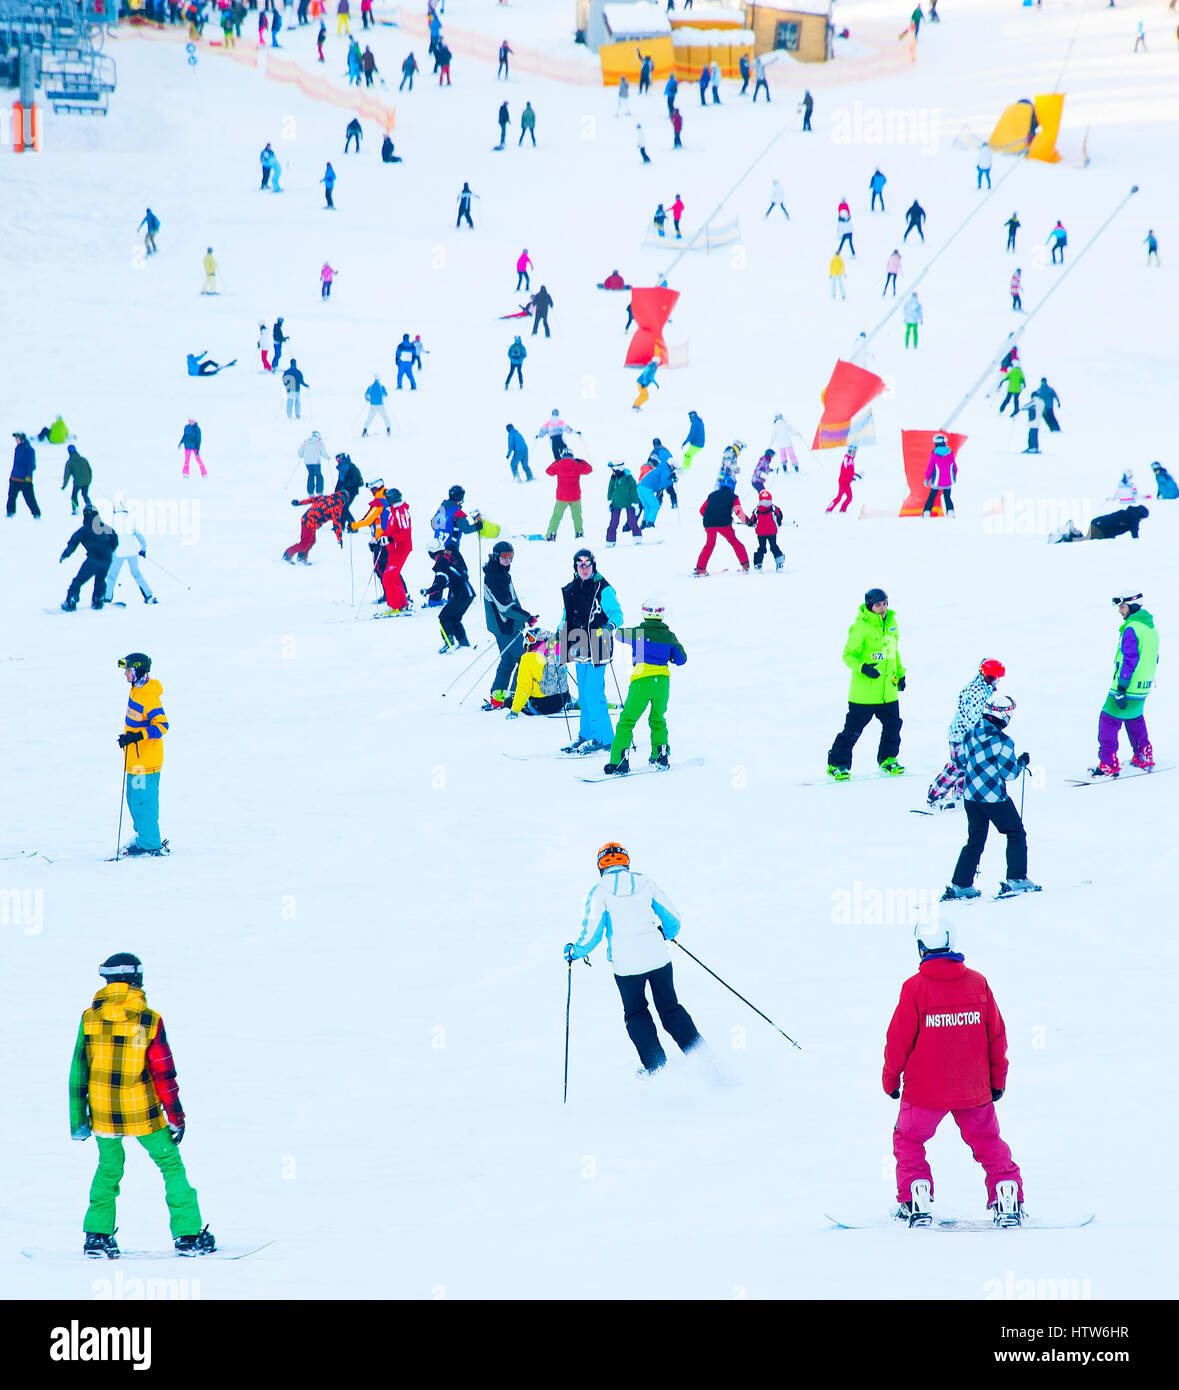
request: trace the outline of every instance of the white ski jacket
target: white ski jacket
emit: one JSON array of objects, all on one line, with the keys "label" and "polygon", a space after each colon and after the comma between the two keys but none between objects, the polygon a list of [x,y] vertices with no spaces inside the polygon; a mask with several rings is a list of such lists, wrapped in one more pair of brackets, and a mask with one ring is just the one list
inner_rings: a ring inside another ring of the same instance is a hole
[{"label": "white ski jacket", "polygon": [[635,975],[658,969],[669,962],[668,941],[678,934],[681,923],[676,910],[655,882],[644,875],[620,867],[608,869],[587,895],[583,913],[581,933],[570,954],[576,959],[588,956],[604,937],[607,944],[607,956],[616,975]]}]

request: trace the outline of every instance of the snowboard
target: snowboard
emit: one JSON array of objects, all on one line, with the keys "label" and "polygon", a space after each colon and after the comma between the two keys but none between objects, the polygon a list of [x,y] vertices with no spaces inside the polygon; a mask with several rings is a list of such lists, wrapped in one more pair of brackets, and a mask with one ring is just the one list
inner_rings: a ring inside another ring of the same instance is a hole
[{"label": "snowboard", "polygon": [[877,1229],[891,1227],[901,1230],[920,1230],[969,1232],[1023,1230],[1075,1229],[1088,1225],[1096,1218],[1093,1212],[1072,1218],[1039,1218],[1025,1214],[1022,1224],[1018,1227],[997,1227],[991,1218],[935,1218],[929,1226],[911,1226],[891,1216],[883,1215],[852,1222],[842,1221],[824,1213],[825,1218],[836,1228],[846,1230]]},{"label": "snowboard", "polygon": [[[892,781],[904,778],[917,776],[916,772],[907,772],[895,774],[877,773],[853,774],[847,779],[848,783],[871,781]],[[846,784],[829,777],[825,777],[821,780],[804,781],[799,785],[811,787],[826,785],[842,785]]]},{"label": "snowboard", "polygon": [[1140,778],[1175,769],[1176,764],[1157,764],[1149,771],[1128,765],[1122,768],[1117,777],[1095,777],[1091,775],[1081,779],[1075,778],[1065,778],[1066,784],[1074,787],[1089,786],[1098,784],[1118,782]]},{"label": "snowboard", "polygon": [[636,776],[658,773],[664,774],[678,770],[684,770],[703,766],[706,761],[702,758],[692,758],[673,763],[669,768],[647,765],[632,768],[630,772],[622,776],[615,774],[608,775],[603,772],[595,776],[583,776],[579,780],[589,783],[604,782],[625,782]]},{"label": "snowboard", "polygon": [[[194,1264],[209,1260],[236,1260],[248,1257],[274,1244],[273,1240],[250,1245],[218,1247],[215,1251],[200,1256],[182,1256],[173,1251],[121,1250],[118,1260],[149,1260],[153,1261],[176,1260]],[[118,1262],[105,1256],[97,1258],[85,1255],[80,1249],[72,1251],[42,1247],[30,1247],[21,1249],[22,1256],[30,1259],[75,1262],[81,1261],[106,1266]]]}]

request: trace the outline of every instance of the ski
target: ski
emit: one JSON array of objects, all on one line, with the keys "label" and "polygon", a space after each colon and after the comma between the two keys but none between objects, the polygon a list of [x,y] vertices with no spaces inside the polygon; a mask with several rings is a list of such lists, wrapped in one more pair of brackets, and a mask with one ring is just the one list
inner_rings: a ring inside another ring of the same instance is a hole
[{"label": "ski", "polygon": [[[938,901],[948,903],[969,903],[992,902],[1022,897],[1031,897],[1043,890],[1042,885],[1038,885],[1034,890],[1008,892],[1000,891],[992,895],[981,894],[977,897],[963,898],[943,895]],[[1080,880],[1064,886],[1066,889],[1092,885],[1093,880]]]},{"label": "ski", "polygon": [[551,760],[573,761],[575,762],[584,757],[593,757],[597,754],[608,754],[609,749],[596,749],[586,754],[576,753],[567,753],[563,751],[532,753],[523,753],[507,752],[501,753],[505,758],[516,761]]},{"label": "ski", "polygon": [[1120,770],[1119,774],[1115,777],[1102,776],[1098,777],[1091,774],[1084,779],[1070,778],[1064,779],[1067,785],[1078,787],[1132,780],[1175,769],[1176,764],[1158,764],[1150,769],[1142,769],[1128,765]]},{"label": "ski", "polygon": [[[275,1241],[271,1240],[252,1245],[219,1247],[215,1250],[202,1255],[182,1256],[173,1251],[131,1250],[121,1250],[117,1260],[145,1260],[160,1261],[173,1259],[193,1263],[209,1260],[236,1260],[245,1258],[273,1245]],[[22,1256],[34,1260],[79,1261],[108,1265],[117,1262],[105,1256],[97,1257],[85,1255],[81,1250],[71,1251],[39,1247],[30,1247],[21,1249]]]},{"label": "ski", "polygon": [[853,1222],[842,1221],[824,1213],[825,1218],[837,1229],[850,1230],[893,1228],[904,1230],[925,1230],[951,1232],[1005,1231],[1018,1229],[1045,1230],[1080,1228],[1089,1224],[1096,1218],[1093,1212],[1073,1218],[1039,1218],[1025,1214],[1019,1227],[1000,1227],[990,1218],[936,1218],[928,1225],[909,1226],[906,1222],[891,1216],[876,1216]]},{"label": "ski", "polygon": [[624,782],[634,777],[648,774],[673,772],[677,770],[684,770],[703,766],[706,761],[702,758],[692,758],[673,763],[667,768],[649,765],[634,768],[628,773],[623,775],[602,773],[596,776],[585,776],[578,779],[587,783],[610,782]]}]

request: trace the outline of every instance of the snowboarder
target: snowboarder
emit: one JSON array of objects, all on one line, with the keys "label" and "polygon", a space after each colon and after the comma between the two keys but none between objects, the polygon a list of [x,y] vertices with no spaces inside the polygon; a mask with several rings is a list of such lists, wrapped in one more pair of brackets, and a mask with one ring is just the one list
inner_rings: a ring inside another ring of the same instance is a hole
[{"label": "snowboarder", "polygon": [[986,1173],[987,1202],[997,1226],[1020,1226],[1024,1209],[1021,1174],[999,1132],[994,1106],[1006,1089],[1008,1069],[1005,1024],[985,976],[966,968],[963,955],[956,950],[952,926],[919,923],[914,933],[921,962],[918,973],[906,980],[888,1029],[882,1083],[886,1095],[901,1102],[892,1140],[897,1174],[897,1218],[913,1226],[932,1223],[933,1178],[924,1148],[947,1113],[951,1113],[963,1138]]},{"label": "snowboarder", "polygon": [[509,388],[513,373],[517,377],[520,389],[523,389],[522,365],[527,356],[527,351],[522,342],[522,338],[518,334],[508,349],[509,372],[504,384],[505,391]]},{"label": "snowboarder", "polygon": [[536,336],[540,326],[543,325],[546,338],[551,337],[548,316],[554,302],[546,287],[542,284],[530,302],[534,316],[532,331],[532,336]]},{"label": "snowboarder", "polygon": [[77,515],[79,494],[87,506],[92,505],[88,490],[92,480],[92,469],[88,460],[78,452],[75,446],[71,444],[67,446],[67,457],[64,466],[62,492],[72,481],[71,502],[71,515]]},{"label": "snowboarder", "polygon": [[902,310],[902,317],[905,329],[904,346],[907,350],[911,342],[914,349],[918,348],[918,339],[919,327],[923,322],[923,310],[916,291],[912,291],[905,301]]},{"label": "snowboarder", "polygon": [[397,373],[395,389],[403,390],[403,382],[408,382],[411,390],[416,391],[416,383],[413,373],[416,355],[408,333],[404,332],[395,352],[394,357]]},{"label": "snowboarder", "polygon": [[784,204],[784,190],[780,180],[774,178],[771,183],[771,202],[764,215],[767,219],[776,205],[780,208],[787,220],[790,220],[789,213]]},{"label": "snowboarder", "polygon": [[877,199],[880,203],[880,208],[882,212],[886,211],[883,195],[883,189],[887,182],[886,178],[877,167],[870,180],[869,185],[871,196],[870,212],[875,211]]},{"label": "snowboarder", "polygon": [[847,781],[850,776],[854,744],[874,717],[882,724],[876,759],[880,771],[887,775],[902,775],[906,769],[898,763],[901,723],[898,695],[906,688],[906,673],[900,654],[896,614],[889,606],[887,594],[880,588],[868,589],[856,618],[850,626],[843,653],[843,662],[852,672],[845,723],[828,753],[827,775],[838,781]]},{"label": "snowboarder", "polygon": [[670,765],[666,712],[670,690],[669,667],[686,665],[687,656],[683,645],[664,621],[665,609],[661,603],[647,602],[642,605],[642,621],[638,627],[618,626],[615,638],[632,649],[632,671],[626,697],[611,747],[610,760],[603,769],[607,775],[625,775],[629,773],[629,754],[632,744],[632,734],[643,713],[649,709],[650,753],[649,764],[667,769]]},{"label": "snowboarder", "polygon": [[389,393],[380,381],[378,374],[365,392],[364,397],[368,403],[369,408],[362,431],[362,437],[367,436],[369,426],[378,415],[386,425],[386,434],[391,436],[391,423],[384,403]]},{"label": "snowboarder", "polygon": [[698,558],[693,573],[694,577],[706,576],[708,562],[713,552],[718,536],[724,537],[732,548],[743,572],[748,573],[750,567],[748,554],[735,533],[734,520],[743,523],[747,520],[735,491],[735,480],[731,483],[726,479],[711,492],[699,509],[707,537]]},{"label": "snowboarder", "polygon": [[649,1011],[646,995],[648,984],[661,1024],[686,1056],[705,1045],[692,1019],[676,995],[667,941],[677,937],[682,923],[676,911],[654,880],[631,871],[629,854],[621,845],[612,842],[602,846],[596,858],[601,880],[587,894],[578,941],[564,947],[564,957],[568,963],[588,956],[605,936],[607,953],[622,1001],[626,1029],[642,1063],[637,1076],[650,1077],[666,1066],[666,1056]]},{"label": "snowboarder", "polygon": [[1031,393],[1032,397],[1040,400],[1045,424],[1050,432],[1059,432],[1060,426],[1055,415],[1055,407],[1060,404],[1059,397],[1055,391],[1047,382],[1045,377],[1041,377],[1040,385]]},{"label": "snowboarder", "polygon": [[583,536],[583,524],[581,504],[581,478],[592,472],[592,466],[584,460],[574,458],[569,451],[565,450],[562,457],[557,458],[545,470],[547,475],[556,478],[556,498],[553,511],[546,529],[545,540],[551,542],[555,541],[560,522],[567,508],[571,513],[577,539]]},{"label": "snowboarder", "polygon": [[901,270],[901,256],[899,250],[894,248],[886,263],[886,276],[882,293],[882,297],[886,294],[891,283],[893,296],[896,297],[897,283],[897,277]]},{"label": "snowboarder", "polygon": [[1150,465],[1154,476],[1156,489],[1156,496],[1158,500],[1174,500],[1179,499],[1179,486],[1166,468],[1156,461]]},{"label": "snowboarder", "polygon": [[653,359],[642,368],[637,378],[638,393],[632,405],[633,410],[640,410],[649,398],[649,387],[653,386],[659,390],[659,384],[656,379],[656,375],[659,364],[657,359]]},{"label": "snowboarder", "polygon": [[1067,244],[1067,232],[1059,219],[1050,233],[1045,244],[1051,245],[1051,264],[1064,263],[1064,251]]},{"label": "snowboarder", "polygon": [[402,78],[399,88],[399,92],[405,89],[407,84],[412,94],[414,74],[420,69],[412,52],[407,55],[401,66]]},{"label": "snowboarder", "polygon": [[159,219],[148,206],[144,218],[137,229],[146,228],[145,237],[145,246],[147,255],[157,254],[158,250],[155,238],[160,226]]},{"label": "snowboarder", "polygon": [[1120,772],[1118,749],[1120,730],[1124,726],[1133,751],[1131,765],[1148,771],[1154,767],[1154,756],[1144,715],[1145,700],[1151,691],[1158,658],[1159,638],[1152,615],[1142,607],[1142,593],[1132,593],[1112,599],[1122,619],[1112,682],[1100,715],[1098,731],[1099,761],[1091,776],[1117,777]]},{"label": "snowboarder", "polygon": [[325,187],[325,207],[334,209],[333,192],[337,176],[329,160],[326,164],[324,176],[319,181]]},{"label": "snowboarder", "polygon": [[[531,482],[534,477],[529,467],[529,453],[528,446],[523,436],[512,423],[507,423],[507,457],[510,463],[513,478],[518,482]],[[523,346],[518,336],[514,342]]]},{"label": "snowboarder", "polygon": [[526,101],[525,107],[521,115],[520,128],[520,134],[518,142],[518,147],[522,146],[524,138],[529,135],[534,149],[536,145],[535,133],[536,117],[535,112],[531,105],[530,101]]},{"label": "snowboarder", "polygon": [[133,652],[118,660],[119,668],[124,670],[129,689],[123,732],[116,741],[124,754],[125,786],[127,805],[135,831],[134,837],[120,852],[129,856],[167,854],[168,841],[161,839],[159,828],[159,790],[163,759],[163,740],[170,727],[162,705],[162,684],[151,675],[151,658],[144,653]]},{"label": "snowboarder", "polygon": [[530,291],[530,280],[529,269],[534,267],[526,247],[517,259],[516,264],[517,278],[516,293],[522,289]]},{"label": "snowboarder", "polygon": [[955,516],[951,492],[957,473],[956,458],[945,434],[940,432],[934,435],[933,444],[924,480],[925,484],[929,489],[922,513],[923,517],[931,517],[940,491],[944,503],[945,513],[948,517]]},{"label": "snowboarder", "polygon": [[967,731],[975,725],[982,714],[985,704],[1000,680],[1006,673],[1003,663],[995,659],[984,659],[970,682],[959,692],[956,711],[948,730],[950,757],[946,764],[933,780],[927,791],[927,807],[932,810],[953,810],[963,796],[965,765],[965,739]]},{"label": "snowboarder", "polygon": [[1123,534],[1131,534],[1136,541],[1139,537],[1139,529],[1142,521],[1149,516],[1148,509],[1141,505],[1129,507],[1093,518],[1085,535],[1085,539],[1113,539]]},{"label": "snowboarder", "polygon": [[401,157],[394,154],[394,143],[390,135],[387,132],[382,139],[381,152],[381,158],[383,163],[388,164],[394,164],[402,161]]},{"label": "snowboarder", "polygon": [[84,549],[85,557],[81,566],[68,587],[66,599],[61,606],[64,611],[75,611],[83,584],[93,579],[91,603],[93,609],[101,609],[105,602],[105,581],[118,540],[115,531],[103,523],[96,508],[87,504],[83,509],[81,525],[72,535],[58,562],[63,564],[80,545]]},{"label": "snowboarder", "polygon": [[916,231],[924,243],[923,227],[926,216],[925,211],[915,198],[914,201],[906,211],[906,226],[902,241],[906,241],[908,236],[912,231]]},{"label": "snowboarder", "polygon": [[565,450],[564,440],[563,436],[566,432],[580,436],[581,432],[572,428],[560,417],[558,409],[554,408],[550,417],[540,429],[537,434],[538,439],[545,437],[549,438],[554,459],[560,458]]},{"label": "snowboarder", "polygon": [[331,494],[314,495],[290,501],[293,507],[304,506],[308,508],[302,519],[300,540],[283,552],[283,560],[293,564],[296,556],[300,564],[309,564],[308,554],[316,542],[318,529],[326,523],[330,523],[341,549],[343,545],[343,514],[346,504],[343,494],[334,490]]},{"label": "snowboarder", "polygon": [[321,268],[321,299],[326,299],[330,297],[332,285],[334,277],[339,273],[326,261]]},{"label": "snowboarder", "polygon": [[849,445],[840,466],[837,493],[826,509],[828,513],[832,512],[841,501],[840,512],[846,512],[852,500],[852,483],[861,477],[855,469],[855,462],[857,446]]},{"label": "snowboarder", "polygon": [[360,121],[354,116],[346,125],[346,141],[344,153],[347,154],[352,143],[355,142],[356,152],[360,152],[360,143],[363,137],[363,131]]},{"label": "snowboarder", "polygon": [[992,186],[991,181],[991,172],[993,160],[989,143],[984,142],[980,147],[976,159],[976,189],[981,189],[984,176],[989,190]]},{"label": "snowboarder", "polygon": [[510,80],[509,57],[514,52],[506,39],[499,45],[498,56],[497,79]]},{"label": "snowboarder", "polygon": [[774,557],[776,569],[780,571],[783,567],[785,558],[777,543],[777,535],[783,520],[783,514],[780,508],[774,505],[772,495],[763,488],[759,493],[757,503],[752,516],[748,517],[748,524],[754,527],[758,543],[753,559],[753,567],[760,573],[767,546]]},{"label": "snowboarder", "polygon": [[185,1257],[202,1256],[216,1251],[215,1238],[202,1222],[197,1193],[190,1184],[178,1148],[187,1127],[176,1081],[175,1066],[161,1015],[147,1007],[140,958],[128,953],[116,953],[100,964],[99,973],[105,982],[81,1017],[70,1070],[70,1137],[81,1142],[94,1134],[99,1158],[83,1223],[85,1256],[96,1259],[121,1257],[116,1240],[116,1202],[125,1169],[124,1139],[134,1136],[162,1172],[175,1253]]},{"label": "snowboarder", "polygon": [[1006,251],[1014,253],[1016,249],[1016,234],[1021,224],[1016,213],[1014,211],[1012,215],[1005,224],[1007,231]]},{"label": "snowboarder", "polygon": [[499,709],[507,706],[511,675],[523,650],[523,634],[525,629],[537,625],[537,616],[529,613],[520,604],[510,571],[515,549],[508,542],[500,540],[495,543],[488,561],[483,569],[485,622],[499,649],[500,657],[492,679],[490,697],[484,708]]},{"label": "snowboarder", "polygon": [[[471,583],[465,566],[453,548],[443,538],[433,538],[427,547],[435,574],[431,586],[420,593],[427,599],[427,607],[442,606],[439,622],[444,644],[438,653],[443,655],[471,645],[461,620],[475,598],[475,590]],[[448,596],[443,605],[443,592]]]},{"label": "snowboarder", "polygon": [[684,449],[680,467],[686,471],[691,465],[695,457],[703,448],[705,444],[705,429],[703,420],[695,410],[689,410],[689,423],[688,432],[682,444]]},{"label": "snowboarder", "polygon": [[202,477],[207,476],[207,471],[200,453],[202,438],[202,434],[198,423],[195,419],[190,417],[187,422],[177,447],[184,449],[184,458],[182,470],[182,477],[188,477],[191,459],[195,459]]},{"label": "snowboarder", "polygon": [[307,475],[307,493],[314,497],[324,492],[324,481],[321,466],[329,460],[329,456],[319,431],[313,430],[297,451],[297,455],[305,466]]},{"label": "snowboarder", "polygon": [[468,227],[474,230],[471,215],[471,199],[480,197],[470,190],[468,182],[464,182],[463,187],[456,200],[458,204],[458,214],[455,225],[457,229],[465,218]]},{"label": "snowboarder", "polygon": [[208,247],[202,262],[205,278],[201,295],[215,295],[220,293],[217,281],[218,267],[214,257],[212,247]]},{"label": "snowboarder", "polygon": [[1021,269],[1017,268],[1011,278],[1009,289],[1012,301],[1012,309],[1016,312],[1022,312],[1022,294]]},{"label": "snowboarder", "polygon": [[965,732],[963,758],[963,795],[969,836],[958,858],[951,881],[942,897],[944,901],[981,896],[973,884],[991,824],[1006,837],[1006,879],[1001,885],[1002,894],[1040,891],[1027,876],[1027,841],[1022,819],[1007,791],[1007,782],[1023,775],[1031,758],[1026,752],[1016,756],[1014,743],[1005,731],[1016,707],[1013,698],[993,693],[986,699],[980,719]]},{"label": "snowboarder", "polygon": [[158,602],[140,569],[139,560],[146,557],[146,539],[132,523],[127,508],[120,506],[115,508],[113,516],[117,542],[111,558],[105,585],[105,600],[107,604],[113,602],[117,580],[123,565],[127,566],[140,592],[145,604],[154,604]]},{"label": "snowboarder", "polygon": [[310,388],[297,364],[297,360],[292,358],[287,368],[282,375],[282,382],[286,395],[286,410],[287,418],[301,418],[301,390]]}]

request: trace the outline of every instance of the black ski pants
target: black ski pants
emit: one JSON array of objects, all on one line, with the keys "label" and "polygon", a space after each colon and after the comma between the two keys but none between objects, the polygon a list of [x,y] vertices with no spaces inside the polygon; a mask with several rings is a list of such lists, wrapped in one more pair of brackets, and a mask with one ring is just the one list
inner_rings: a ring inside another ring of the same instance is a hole
[{"label": "black ski pants", "polygon": [[473,601],[473,596],[452,596],[443,607],[439,617],[440,625],[445,635],[463,646],[468,646],[469,642],[462,621],[463,617]]},{"label": "black ski pants", "polygon": [[110,567],[110,557],[95,559],[88,556],[71,582],[66,596],[77,599],[84,585],[93,578],[92,604],[98,606],[104,598],[106,578]]},{"label": "black ski pants", "polygon": [[513,672],[523,651],[523,631],[512,634],[493,633],[501,656],[495,671],[491,686],[492,695],[498,690],[508,691]]},{"label": "black ski pants", "polygon": [[866,704],[849,701],[844,727],[837,736],[828,754],[828,763],[833,766],[850,769],[854,747],[859,737],[873,718],[878,719],[882,726],[876,759],[878,764],[889,758],[895,757],[899,754],[902,722],[899,712],[899,702],[895,700],[881,704]]},{"label": "black ski pants", "polygon": [[758,537],[758,544],[752,563],[757,570],[761,568],[765,557],[767,546],[777,561],[782,559],[783,555],[774,536],[764,535]]},{"label": "black ski pants", "polygon": [[649,982],[653,1002],[664,1029],[685,1053],[702,1041],[693,1020],[676,996],[673,981],[672,962],[668,962],[660,968],[635,975],[616,975],[615,979],[622,999],[626,1029],[644,1068],[651,1071],[663,1066],[667,1060],[648,1008],[646,989]]},{"label": "black ski pants", "polygon": [[999,803],[990,803],[966,800],[964,804],[968,827],[968,839],[958,858],[952,880],[955,886],[972,888],[991,824],[1007,837],[1006,860],[1007,878],[1025,878],[1027,874],[1027,843],[1026,834],[1020,815],[1009,796]]},{"label": "black ski pants", "polygon": [[9,518],[15,515],[17,498],[22,496],[33,516],[39,518],[41,513],[34,491],[32,479],[18,479],[12,478],[9,483],[9,487],[6,510],[6,514]]}]

